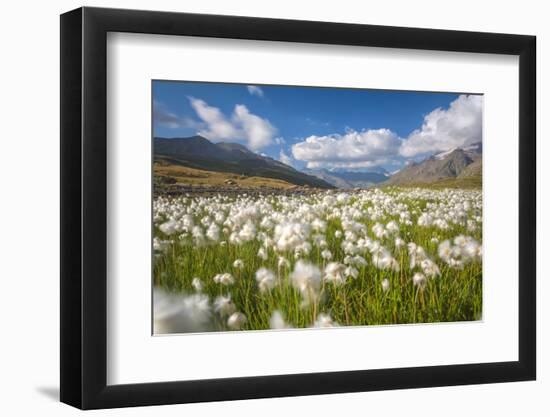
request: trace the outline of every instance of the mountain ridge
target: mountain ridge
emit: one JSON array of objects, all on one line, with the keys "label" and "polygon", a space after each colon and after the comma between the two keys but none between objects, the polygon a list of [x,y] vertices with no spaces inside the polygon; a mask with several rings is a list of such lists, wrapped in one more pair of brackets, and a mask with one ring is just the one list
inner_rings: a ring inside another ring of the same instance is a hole
[{"label": "mountain ridge", "polygon": [[336,171],[331,171],[324,169],[309,169],[305,168],[303,172],[320,178],[338,188],[343,188],[347,189],[356,188],[367,188],[379,183],[386,181],[389,177],[387,175],[377,172],[366,172],[344,171],[340,170]]},{"label": "mountain ridge", "polygon": [[256,154],[241,144],[224,142],[214,143],[199,135],[190,137],[168,138],[154,137],[154,155],[155,161],[161,161],[172,164],[203,170],[218,172],[224,172],[246,176],[255,176],[282,180],[296,185],[330,189],[334,186],[316,177],[308,175],[272,158]]},{"label": "mountain ridge", "polygon": [[430,184],[438,181],[469,177],[481,177],[482,171],[482,144],[480,142],[461,148],[455,148],[432,155],[420,162],[413,162],[390,177],[383,185],[403,185],[423,183]]}]

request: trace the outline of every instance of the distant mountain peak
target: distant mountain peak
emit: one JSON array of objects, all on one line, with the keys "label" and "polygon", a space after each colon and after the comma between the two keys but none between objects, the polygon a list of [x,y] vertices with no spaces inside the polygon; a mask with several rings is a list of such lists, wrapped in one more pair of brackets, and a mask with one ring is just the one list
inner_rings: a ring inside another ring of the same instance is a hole
[{"label": "distant mountain peak", "polygon": [[461,149],[459,148],[455,147],[451,149],[437,154],[432,155],[433,158],[438,160],[442,160],[456,150]]},{"label": "distant mountain peak", "polygon": [[461,147],[455,147],[449,150],[444,151],[433,155],[432,157],[436,159],[441,160],[445,158],[454,152],[462,152],[467,154],[471,157],[477,154],[481,154],[482,150],[482,142],[477,142],[475,143]]},{"label": "distant mountain peak", "polygon": [[317,169],[304,169],[303,171],[309,175],[313,175],[339,188],[351,189],[352,188],[367,188],[384,181],[388,179],[388,175],[382,173],[376,172],[347,171],[342,169],[336,170],[329,170],[321,168]]},{"label": "distant mountain peak", "polygon": [[408,164],[399,171],[394,173],[385,184],[392,185],[402,185],[420,183],[429,183],[445,179],[479,175],[481,177],[481,167],[482,143],[475,143],[464,147],[457,147],[432,155],[420,162]]}]

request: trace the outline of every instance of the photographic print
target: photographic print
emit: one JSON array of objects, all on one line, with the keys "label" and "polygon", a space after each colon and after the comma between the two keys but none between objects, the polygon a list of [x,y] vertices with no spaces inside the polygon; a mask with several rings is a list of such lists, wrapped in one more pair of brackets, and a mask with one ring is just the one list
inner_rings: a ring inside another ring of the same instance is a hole
[{"label": "photographic print", "polygon": [[474,321],[482,318],[482,130],[483,94],[431,92],[153,80],[152,89],[153,200],[152,204],[153,334],[163,334],[294,329]]}]

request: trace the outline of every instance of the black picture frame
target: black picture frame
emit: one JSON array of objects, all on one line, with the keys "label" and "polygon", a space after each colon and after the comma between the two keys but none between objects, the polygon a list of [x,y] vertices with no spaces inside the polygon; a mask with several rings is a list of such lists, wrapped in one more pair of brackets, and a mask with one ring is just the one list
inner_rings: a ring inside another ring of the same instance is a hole
[{"label": "black picture frame", "polygon": [[[532,36],[288,20],[83,7],[61,15],[61,357],[61,401],[82,409],[89,409],[336,393],[534,380],[536,376],[536,219],[536,38]],[[500,54],[519,56],[519,314],[519,361],[505,362],[266,376],[107,386],[107,303],[106,267],[107,225],[107,180],[106,41],[108,32],[120,32],[276,41]]]}]

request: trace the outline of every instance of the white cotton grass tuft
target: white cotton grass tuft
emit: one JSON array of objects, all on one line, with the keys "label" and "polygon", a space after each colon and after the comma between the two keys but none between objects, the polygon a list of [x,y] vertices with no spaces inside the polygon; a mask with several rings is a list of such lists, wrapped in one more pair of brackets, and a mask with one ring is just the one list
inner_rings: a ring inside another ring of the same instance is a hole
[{"label": "white cotton grass tuft", "polygon": [[212,241],[216,242],[219,241],[220,237],[220,230],[219,226],[215,223],[212,223],[208,228],[206,233],[206,237]]},{"label": "white cotton grass tuft", "polygon": [[201,294],[194,294],[190,295],[176,294],[169,293],[161,289],[155,288],[153,294],[153,304],[154,308],[153,317],[154,321],[153,328],[153,334],[185,333],[192,332],[201,332],[213,330],[211,319],[211,311],[208,296]]},{"label": "white cotton grass tuft", "polygon": [[157,237],[156,236],[153,240],[153,250],[156,252],[166,252],[170,244],[170,241],[164,240],[162,240]]},{"label": "white cotton grass tuft", "polygon": [[233,276],[229,273],[224,273],[220,274],[216,274],[213,278],[214,282],[218,284],[229,286],[235,283],[235,280]]},{"label": "white cotton grass tuft", "polygon": [[425,275],[421,273],[417,272],[412,276],[413,285],[420,288],[424,288],[424,287],[426,284],[427,280]]},{"label": "white cotton grass tuft", "polygon": [[439,268],[435,262],[428,258],[426,258],[420,262],[420,265],[425,275],[431,278],[441,275],[440,269]]},{"label": "white cotton grass tuft", "polygon": [[325,260],[331,260],[333,256],[330,250],[326,249],[321,252],[321,257]]},{"label": "white cotton grass tuft", "polygon": [[285,258],[281,256],[279,256],[278,261],[278,268],[279,270],[283,269],[287,269],[290,268],[290,262]]},{"label": "white cotton grass tuft", "polygon": [[334,321],[333,320],[330,315],[325,313],[320,313],[317,317],[313,325],[313,327],[318,328],[324,328],[337,327],[340,325]]},{"label": "white cotton grass tuft", "polygon": [[298,260],[295,265],[294,269],[290,275],[290,279],[293,286],[298,290],[299,290],[306,304],[316,300],[321,286],[321,271],[317,266],[302,260]]},{"label": "white cotton grass tuft", "polygon": [[275,287],[276,282],[276,278],[274,273],[270,270],[266,268],[261,268],[256,271],[255,277],[259,288],[262,293],[267,291]]},{"label": "white cotton grass tuft", "polygon": [[233,267],[236,269],[242,270],[244,267],[244,261],[240,259],[236,259],[233,263]]},{"label": "white cotton grass tuft", "polygon": [[202,246],[205,242],[205,238],[202,227],[198,226],[194,226],[191,232],[192,234],[195,245],[200,246]]},{"label": "white cotton grass tuft", "polygon": [[470,236],[459,235],[453,239],[453,243],[449,240],[445,240],[439,244],[438,249],[439,256],[450,268],[462,269],[464,265],[470,262],[477,261],[482,259],[482,245]]},{"label": "white cotton grass tuft", "polygon": [[274,310],[272,314],[269,322],[270,324],[270,328],[279,330],[292,328],[293,327],[286,323],[282,314],[280,310]]},{"label": "white cotton grass tuft", "polygon": [[395,240],[395,247],[398,249],[402,248],[406,244],[404,240],[399,237],[398,236]]},{"label": "white cotton grass tuft", "polygon": [[256,235],[256,228],[254,224],[249,220],[248,220],[239,232],[238,235],[240,243],[244,242],[248,242],[254,239]]},{"label": "white cotton grass tuft", "polygon": [[264,260],[264,261],[268,259],[268,255],[266,249],[262,247],[258,250],[257,256],[261,259]]},{"label": "white cotton grass tuft", "polygon": [[168,236],[173,234],[176,233],[176,224],[177,223],[172,220],[170,220],[160,225],[159,228],[161,232]]},{"label": "white cotton grass tuft", "polygon": [[357,279],[359,275],[359,271],[354,267],[352,266],[347,266],[345,269],[344,273],[346,277],[351,277],[349,278]]},{"label": "white cotton grass tuft", "polygon": [[231,299],[231,295],[219,295],[214,301],[214,311],[222,317],[229,316],[236,311],[236,307]]},{"label": "white cotton grass tuft", "polygon": [[388,234],[387,230],[385,229],[384,225],[380,224],[381,223],[376,223],[372,228],[373,232],[378,239],[381,239],[387,236]]},{"label": "white cotton grass tuft", "polygon": [[389,233],[394,234],[399,232],[399,226],[397,222],[393,220],[387,223],[389,224],[386,225],[386,229]]},{"label": "white cotton grass tuft", "polygon": [[345,284],[346,278],[346,265],[336,262],[330,262],[325,268],[324,275],[323,279],[327,282],[333,283],[335,285],[341,285]]},{"label": "white cotton grass tuft", "polygon": [[294,251],[304,244],[309,237],[311,225],[305,223],[295,222],[286,222],[276,225],[274,232],[274,240],[276,243],[276,249],[281,252]]},{"label": "white cotton grass tuft", "polygon": [[372,254],[372,261],[375,266],[380,269],[385,270],[392,270],[398,273],[399,269],[399,264],[396,260],[386,248],[381,248]]},{"label": "white cotton grass tuft", "polygon": [[382,282],[381,284],[382,288],[383,291],[386,292],[390,289],[390,283],[388,279],[386,277]]},{"label": "white cotton grass tuft", "polygon": [[194,277],[192,281],[192,287],[196,290],[194,291],[201,292],[203,289],[203,284],[199,277]]},{"label": "white cotton grass tuft", "polygon": [[234,312],[236,313],[231,314],[228,319],[227,322],[227,326],[232,330],[240,330],[246,324],[247,320],[247,318],[243,313],[239,312]]}]

